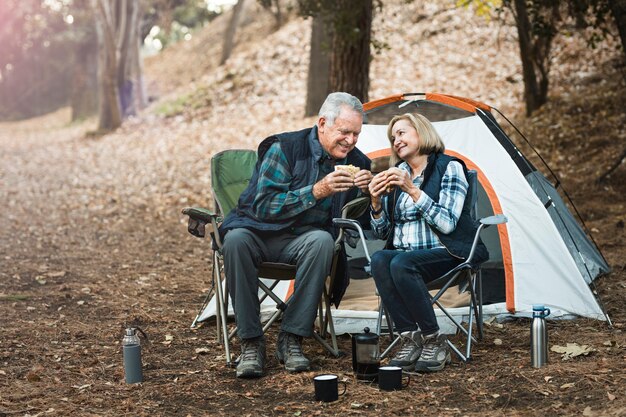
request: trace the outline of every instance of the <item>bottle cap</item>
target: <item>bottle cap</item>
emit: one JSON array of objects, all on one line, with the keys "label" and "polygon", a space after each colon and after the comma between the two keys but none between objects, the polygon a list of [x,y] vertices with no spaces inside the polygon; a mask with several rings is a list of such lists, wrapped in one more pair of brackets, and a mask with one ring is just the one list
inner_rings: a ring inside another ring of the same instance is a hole
[{"label": "bottle cap", "polygon": [[545,306],[540,304],[534,304],[533,307],[533,311],[543,311],[545,310]]}]

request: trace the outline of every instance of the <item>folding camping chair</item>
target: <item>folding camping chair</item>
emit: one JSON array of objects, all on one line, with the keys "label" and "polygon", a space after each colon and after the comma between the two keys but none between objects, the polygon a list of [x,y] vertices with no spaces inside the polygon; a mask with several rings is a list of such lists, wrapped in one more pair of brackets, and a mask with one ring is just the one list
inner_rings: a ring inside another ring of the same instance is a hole
[{"label": "folding camping chair", "polygon": [[[257,153],[252,150],[227,150],[214,155],[211,160],[212,190],[217,212],[202,208],[184,208],[182,213],[189,216],[188,231],[196,237],[205,237],[205,225],[210,224],[213,254],[212,285],[216,294],[216,323],[218,340],[224,344],[227,366],[233,365],[230,352],[230,340],[236,333],[236,327],[229,332],[227,324],[228,302],[228,288],[223,273],[222,243],[217,229],[224,216],[236,206],[239,197],[248,184],[257,160]],[[288,300],[282,300],[274,291],[280,281],[293,280],[295,276],[296,265],[270,262],[262,262],[259,268],[259,302],[261,303],[269,296],[276,304],[276,310],[263,325],[264,332],[280,317],[287,306]],[[314,337],[331,355],[340,356],[331,313],[329,290],[332,286],[337,263],[337,255],[332,264],[330,277],[323,289],[318,312],[319,328],[314,333]],[[357,217],[364,212],[368,205],[369,198],[365,197],[350,201],[342,210],[342,217]],[[212,291],[209,291],[199,312],[190,327],[195,328],[200,316],[211,299]],[[336,254],[343,242],[338,238],[335,243]],[[331,340],[330,345],[325,338],[329,335]]]},{"label": "folding camping chair", "polygon": [[[431,302],[437,305],[442,312],[453,322],[458,332],[462,332],[466,337],[465,354],[452,342],[448,339],[448,345],[464,363],[471,360],[471,350],[472,342],[476,342],[476,338],[472,335],[474,319],[475,320],[479,341],[483,336],[482,293],[482,281],[480,265],[475,263],[473,259],[481,231],[490,226],[508,222],[506,216],[499,214],[478,220],[479,224],[473,242],[470,253],[467,260],[433,281],[426,284],[429,291],[437,290],[436,294],[431,297]],[[459,291],[468,291],[470,295],[468,321],[466,326],[453,317],[440,301],[441,296],[449,289],[458,285]],[[369,264],[371,261],[363,231],[359,223],[349,219],[334,219],[333,223],[343,231],[340,236],[349,238],[360,237],[368,262],[366,266],[366,271],[371,273]],[[472,220],[476,220],[477,184],[477,178],[476,171],[470,170],[467,176],[469,186],[466,198],[470,202]],[[377,325],[377,333],[381,333],[381,319],[384,314],[387,319],[388,329],[392,342],[381,355],[382,358],[386,357],[400,340],[400,335],[395,336],[393,327],[381,301],[379,311],[379,317]]]}]

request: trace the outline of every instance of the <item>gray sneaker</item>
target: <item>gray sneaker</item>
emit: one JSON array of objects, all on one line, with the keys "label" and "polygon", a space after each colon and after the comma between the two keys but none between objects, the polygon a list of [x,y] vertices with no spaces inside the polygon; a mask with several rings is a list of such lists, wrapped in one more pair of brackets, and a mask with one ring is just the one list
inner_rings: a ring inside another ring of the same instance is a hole
[{"label": "gray sneaker", "polygon": [[406,371],[412,371],[418,358],[419,358],[422,351],[422,341],[421,332],[417,331],[407,331],[400,334],[402,342],[400,349],[390,361],[388,365],[401,367]]},{"label": "gray sneaker", "polygon": [[236,374],[237,378],[255,378],[263,376],[264,372],[264,367],[266,356],[265,339],[263,335],[259,337],[250,339],[241,339],[241,346],[242,352],[236,370]]},{"label": "gray sneaker", "polygon": [[284,364],[286,369],[291,372],[298,372],[310,370],[310,361],[304,355],[302,351],[301,344],[302,337],[291,333],[280,331],[278,338],[278,347],[276,352],[276,356],[279,361]]},{"label": "gray sneaker", "polygon": [[445,366],[451,362],[451,356],[445,335],[436,334],[423,338],[423,348],[420,356],[415,365],[415,372],[433,372],[442,370]]}]

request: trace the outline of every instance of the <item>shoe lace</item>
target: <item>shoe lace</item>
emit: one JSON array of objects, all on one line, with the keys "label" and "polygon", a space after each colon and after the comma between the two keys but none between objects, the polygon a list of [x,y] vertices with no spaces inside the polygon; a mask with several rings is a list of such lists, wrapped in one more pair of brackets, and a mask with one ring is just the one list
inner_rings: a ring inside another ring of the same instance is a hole
[{"label": "shoe lace", "polygon": [[242,361],[247,360],[255,360],[258,354],[259,348],[259,342],[246,341],[244,342],[243,342],[241,358]]},{"label": "shoe lace", "polygon": [[286,347],[289,355],[292,356],[303,356],[301,345],[299,341],[296,337],[289,335],[288,337],[287,335]]},{"label": "shoe lace", "polygon": [[400,349],[395,356],[398,359],[403,359],[410,356],[413,353],[414,349],[419,347],[416,342],[412,337],[408,336],[402,335],[402,344]]},{"label": "shoe lace", "polygon": [[424,341],[423,347],[420,359],[425,360],[429,360],[435,358],[437,352],[441,344],[439,342],[436,337],[430,338]]}]

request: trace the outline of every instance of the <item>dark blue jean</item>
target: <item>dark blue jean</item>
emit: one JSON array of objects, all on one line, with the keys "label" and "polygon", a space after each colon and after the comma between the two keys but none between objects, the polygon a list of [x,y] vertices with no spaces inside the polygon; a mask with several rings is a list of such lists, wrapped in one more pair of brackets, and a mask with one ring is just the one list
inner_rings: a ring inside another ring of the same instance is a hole
[{"label": "dark blue jean", "polygon": [[418,326],[423,334],[431,334],[439,330],[431,299],[426,286],[427,283],[441,276],[462,262],[462,260],[455,258],[448,253],[445,248],[410,251],[382,250],[375,253],[372,257],[372,274],[379,293],[385,306],[395,325],[397,331],[401,332],[416,330]]}]

